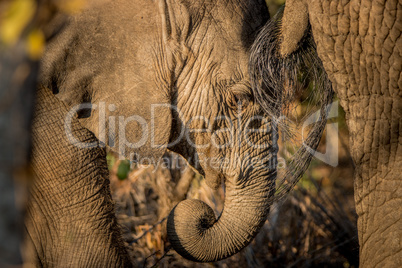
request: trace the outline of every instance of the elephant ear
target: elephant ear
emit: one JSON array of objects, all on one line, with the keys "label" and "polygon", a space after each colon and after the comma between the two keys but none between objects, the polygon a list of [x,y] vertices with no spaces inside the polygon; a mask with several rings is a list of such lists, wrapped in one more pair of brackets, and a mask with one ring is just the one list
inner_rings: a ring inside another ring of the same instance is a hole
[{"label": "elephant ear", "polygon": [[294,52],[299,46],[301,40],[305,34],[308,28],[309,21],[308,14],[307,5],[304,0],[288,0],[286,3],[281,25],[280,33],[281,37],[281,42],[279,51],[281,56],[285,57]]},{"label": "elephant ear", "polygon": [[[41,83],[53,91],[65,104],[70,111],[66,118],[66,131],[70,117],[77,116],[82,124],[113,150],[130,159],[134,157],[157,159],[164,153],[170,137],[172,116],[171,101],[171,90],[177,66],[184,61],[179,37],[188,30],[190,20],[174,18],[163,0],[159,6],[149,1],[134,8],[111,4],[95,8],[69,20],[63,30],[48,47],[42,62],[42,70]],[[179,25],[172,23],[172,18],[181,23]],[[161,15],[161,7],[167,9]]]},{"label": "elephant ear", "polygon": [[[268,116],[272,118],[283,136],[284,148],[288,145],[294,148],[299,143],[300,147],[286,163],[284,169],[277,178],[276,185],[275,200],[285,197],[291,191],[310,164],[312,157],[317,155],[317,149],[328,119],[332,117],[331,106],[333,95],[332,85],[324,69],[323,64],[318,56],[313,38],[307,21],[303,24],[300,20],[308,18],[301,14],[298,18],[297,13],[305,8],[303,1],[295,0],[288,0],[286,4],[285,10],[280,10],[260,31],[250,50],[250,57],[249,70],[253,93],[257,101]],[[303,132],[302,145],[289,124],[289,116],[296,108],[288,109],[299,91],[310,88],[312,92],[307,98],[308,107],[301,128]],[[291,37],[290,33],[295,31],[299,22],[300,33],[294,36],[294,40],[288,40],[284,37]],[[290,24],[285,28],[285,17]],[[293,3],[297,6],[288,8]],[[284,49],[289,49],[284,54]]]}]

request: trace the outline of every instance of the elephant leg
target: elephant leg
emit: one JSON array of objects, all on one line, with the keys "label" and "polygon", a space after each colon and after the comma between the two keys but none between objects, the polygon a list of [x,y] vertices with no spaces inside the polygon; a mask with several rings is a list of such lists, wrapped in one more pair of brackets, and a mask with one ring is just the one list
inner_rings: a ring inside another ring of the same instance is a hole
[{"label": "elephant leg", "polygon": [[[360,259],[361,267],[402,267],[401,235],[402,225],[401,209],[402,205],[402,196],[401,191],[402,187],[400,178],[402,173],[401,162],[402,164],[402,157],[399,156],[398,162],[394,162],[390,165],[381,167],[384,170],[370,178],[359,173],[355,177],[355,191],[356,211],[358,215],[358,224],[360,247]],[[367,171],[362,170],[365,174]]]},{"label": "elephant leg", "polygon": [[91,132],[81,126],[75,118],[71,122],[71,133],[65,130],[65,120],[67,111],[59,100],[53,96],[49,89],[40,88],[38,92],[36,108],[32,131],[33,132],[32,165],[34,179],[30,188],[30,201],[27,209],[26,224],[27,233],[28,261],[36,266],[53,267],[132,267],[123,243],[114,212],[114,205],[110,193],[105,149],[95,145],[91,148],[79,148],[76,143],[81,142],[98,144],[97,140]]},{"label": "elephant leg", "polygon": [[402,124],[401,115],[402,111],[401,94],[401,37],[402,25],[400,21],[401,8],[400,1],[308,1],[309,17],[319,56],[345,111],[350,135],[351,152],[356,169],[355,182],[355,200],[358,217],[358,227],[360,250],[360,267],[402,267],[402,242],[401,238],[402,222],[401,212],[402,202],[401,180],[402,168]]},{"label": "elephant leg", "polygon": [[392,108],[388,118],[369,120],[367,112],[361,112],[362,103],[350,106],[352,116],[348,123],[351,133],[351,152],[356,165],[355,180],[355,197],[356,211],[358,215],[358,223],[360,250],[360,261],[361,267],[402,267],[402,241],[401,237],[402,223],[401,211],[402,205],[402,164],[402,148],[401,144],[402,136],[400,130],[402,123],[400,118],[401,104],[398,98],[377,97],[376,100],[384,106],[373,105],[367,110],[379,112],[379,108],[383,107],[385,111]]}]

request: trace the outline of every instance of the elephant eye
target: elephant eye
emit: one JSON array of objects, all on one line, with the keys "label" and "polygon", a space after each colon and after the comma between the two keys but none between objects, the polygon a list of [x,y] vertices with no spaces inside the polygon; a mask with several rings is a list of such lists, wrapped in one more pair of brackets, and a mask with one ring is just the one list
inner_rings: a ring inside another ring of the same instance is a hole
[{"label": "elephant eye", "polygon": [[249,107],[252,102],[252,96],[248,94],[231,93],[231,96],[229,102],[229,107],[237,113],[242,113]]},{"label": "elephant eye", "polygon": [[250,104],[251,100],[251,96],[244,94],[239,94],[234,93],[235,104],[236,102],[237,106],[241,106],[245,108],[246,107]]},{"label": "elephant eye", "polygon": [[246,84],[242,83],[237,83],[239,84],[236,84],[231,87],[231,91],[233,102],[233,106],[235,106],[237,110],[240,106],[243,109],[247,108],[252,102],[253,98],[251,92],[249,88]]}]

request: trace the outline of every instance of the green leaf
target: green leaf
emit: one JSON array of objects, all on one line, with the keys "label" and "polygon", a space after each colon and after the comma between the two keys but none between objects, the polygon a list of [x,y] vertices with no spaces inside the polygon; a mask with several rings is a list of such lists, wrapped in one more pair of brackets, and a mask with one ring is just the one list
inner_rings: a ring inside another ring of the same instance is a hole
[{"label": "green leaf", "polygon": [[130,161],[128,160],[124,160],[120,162],[117,172],[117,176],[119,180],[125,180],[128,176],[129,171],[130,173]]}]

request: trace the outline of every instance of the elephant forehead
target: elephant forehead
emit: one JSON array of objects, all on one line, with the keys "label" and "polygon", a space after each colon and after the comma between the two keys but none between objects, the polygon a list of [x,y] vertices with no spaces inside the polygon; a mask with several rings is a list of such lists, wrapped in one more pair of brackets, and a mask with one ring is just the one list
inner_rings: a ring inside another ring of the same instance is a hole
[{"label": "elephant forehead", "polygon": [[[190,1],[182,0],[187,9],[191,18],[191,27],[185,43],[195,55],[209,55],[217,59],[216,62],[222,62],[223,60],[229,65],[233,66],[233,61],[241,61],[246,63],[248,58],[247,53],[260,27],[262,27],[269,18],[267,6],[263,0],[249,1],[228,0],[222,1],[213,1],[209,0],[199,1]],[[245,66],[248,64],[241,64]]]},{"label": "elephant forehead", "polygon": [[[267,6],[264,0],[249,1],[235,0],[228,0],[224,1],[199,1],[203,5],[207,5],[204,20],[209,21],[215,24],[215,29],[220,32],[220,36],[225,35],[229,37],[231,36],[236,38],[241,37],[240,41],[242,46],[246,47],[250,46],[256,32],[269,18],[269,14]],[[228,40],[231,41],[238,41],[236,40]]]}]

